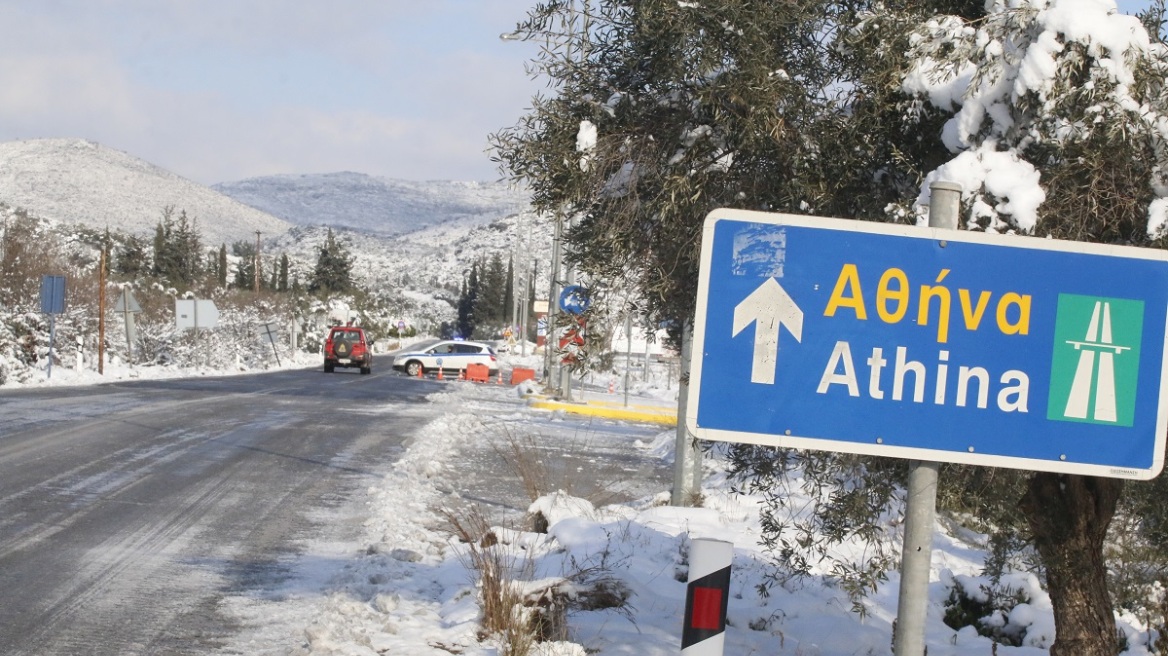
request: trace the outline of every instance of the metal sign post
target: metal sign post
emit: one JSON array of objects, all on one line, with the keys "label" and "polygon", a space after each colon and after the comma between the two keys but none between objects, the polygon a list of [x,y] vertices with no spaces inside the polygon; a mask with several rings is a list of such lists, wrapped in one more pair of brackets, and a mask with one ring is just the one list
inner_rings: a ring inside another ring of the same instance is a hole
[{"label": "metal sign post", "polygon": [[[939,463],[930,461],[912,461],[907,483],[904,532],[902,544],[901,580],[899,588],[897,622],[894,638],[894,655],[899,656],[923,656],[925,651],[925,624],[927,616],[928,588],[933,537],[935,527],[937,486],[939,478]],[[931,188],[929,227],[950,230],[957,230],[961,191],[960,185],[947,183],[935,183]]]},{"label": "metal sign post", "polygon": [[557,331],[557,345],[561,351],[567,349],[567,353],[561,356],[560,362],[561,380],[561,391],[565,400],[571,401],[571,363],[576,361],[578,351],[583,348],[584,341],[580,333],[582,325],[578,317],[586,311],[590,305],[590,298],[587,289],[579,285],[569,285],[562,288],[559,296],[558,305],[563,312],[576,318],[576,325],[567,329],[564,337],[559,337]]},{"label": "metal sign post", "polygon": [[262,325],[261,329],[264,332],[270,343],[277,362],[277,366],[282,366],[279,357],[276,341],[279,331],[278,326],[274,323],[269,322]]},{"label": "metal sign post", "polygon": [[128,287],[124,287],[121,294],[115,304],[114,311],[123,314],[127,344],[127,352],[129,362],[132,366],[135,362],[136,331],[134,315],[143,311]]}]

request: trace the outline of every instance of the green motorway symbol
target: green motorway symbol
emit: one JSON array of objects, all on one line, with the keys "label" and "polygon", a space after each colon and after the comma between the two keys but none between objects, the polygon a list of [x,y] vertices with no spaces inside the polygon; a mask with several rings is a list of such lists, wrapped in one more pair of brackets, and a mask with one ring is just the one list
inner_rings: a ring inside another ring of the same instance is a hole
[{"label": "green motorway symbol", "polygon": [[1051,380],[1047,418],[1053,420],[1131,427],[1134,419],[1144,310],[1143,301],[1060,294],[1058,300],[1051,371]]}]

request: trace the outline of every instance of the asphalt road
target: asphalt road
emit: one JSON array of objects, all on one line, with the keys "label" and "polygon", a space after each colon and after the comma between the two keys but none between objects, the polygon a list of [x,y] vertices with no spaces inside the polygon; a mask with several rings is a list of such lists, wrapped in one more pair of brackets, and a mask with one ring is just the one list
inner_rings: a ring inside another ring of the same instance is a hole
[{"label": "asphalt road", "polygon": [[372,375],[362,376],[354,369],[326,375],[318,369],[243,376],[131,382],[79,388],[54,388],[0,392],[0,654],[203,654],[212,652],[239,628],[217,608],[223,598],[280,581],[302,538],[328,536],[330,531],[355,531],[357,527],[321,526],[320,511],[337,507],[381,478],[417,425],[404,411],[440,384],[406,379],[389,368],[389,358],[378,358]]}]

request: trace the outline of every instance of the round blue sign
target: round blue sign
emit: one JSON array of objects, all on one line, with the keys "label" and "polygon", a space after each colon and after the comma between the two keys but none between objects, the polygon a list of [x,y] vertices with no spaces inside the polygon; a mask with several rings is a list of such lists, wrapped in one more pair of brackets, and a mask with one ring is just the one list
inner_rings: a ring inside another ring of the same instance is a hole
[{"label": "round blue sign", "polygon": [[581,314],[589,308],[590,300],[587,289],[578,285],[571,285],[566,287],[561,291],[559,299],[559,305],[561,309],[570,314]]}]

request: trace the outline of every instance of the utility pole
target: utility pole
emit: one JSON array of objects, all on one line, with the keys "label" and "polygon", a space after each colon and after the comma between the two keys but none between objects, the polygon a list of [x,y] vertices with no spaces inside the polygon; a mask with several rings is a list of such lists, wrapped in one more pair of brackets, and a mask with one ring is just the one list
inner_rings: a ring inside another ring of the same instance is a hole
[{"label": "utility pole", "polygon": [[99,265],[99,282],[98,299],[99,303],[98,332],[98,371],[99,375],[104,375],[104,353],[105,331],[106,267],[106,248],[102,247]]},{"label": "utility pole", "polygon": [[260,289],[260,242],[261,231],[255,231],[256,237],[255,255],[254,270],[254,291],[258,293]]}]

